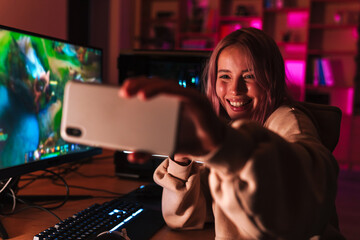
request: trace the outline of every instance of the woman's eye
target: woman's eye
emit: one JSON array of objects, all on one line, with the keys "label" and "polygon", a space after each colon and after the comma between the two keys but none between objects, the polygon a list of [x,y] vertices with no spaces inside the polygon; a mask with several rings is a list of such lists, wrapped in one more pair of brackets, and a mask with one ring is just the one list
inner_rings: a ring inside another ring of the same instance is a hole
[{"label": "woman's eye", "polygon": [[254,79],[254,75],[250,74],[246,75],[244,75],[243,78],[246,79]]},{"label": "woman's eye", "polygon": [[218,77],[221,79],[226,80],[230,79],[230,76],[228,75],[222,75]]}]

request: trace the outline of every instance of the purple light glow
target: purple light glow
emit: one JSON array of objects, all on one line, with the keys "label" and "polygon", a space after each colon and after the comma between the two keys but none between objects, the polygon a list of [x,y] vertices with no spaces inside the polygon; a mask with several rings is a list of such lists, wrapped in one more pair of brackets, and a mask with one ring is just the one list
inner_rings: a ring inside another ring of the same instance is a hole
[{"label": "purple light glow", "polygon": [[242,25],[240,24],[235,24],[234,26],[233,24],[233,30],[235,30],[233,31],[238,30],[242,28]]},{"label": "purple light glow", "polygon": [[360,38],[359,37],[359,32],[358,32],[356,27],[354,27],[352,31],[352,36],[356,39]]},{"label": "purple light glow", "polygon": [[355,88],[352,87],[348,88],[330,88],[331,92],[330,93],[330,104],[339,107],[342,111],[344,115],[351,116],[353,112],[353,103],[354,93],[354,89]]},{"label": "purple light glow", "polygon": [[303,60],[285,60],[285,66],[289,89],[297,100],[303,100],[303,94],[305,90],[305,61]]},{"label": "purple light glow", "polygon": [[226,24],[221,26],[221,30],[220,35],[221,39],[223,38],[230,33],[234,31],[242,28],[242,25],[240,24]]},{"label": "purple light glow", "polygon": [[304,85],[305,69],[305,61],[301,60],[285,60],[285,66],[289,80],[294,84],[298,86],[302,86]]},{"label": "purple light glow", "polygon": [[274,2],[276,2],[275,5],[276,3],[276,8],[283,8],[284,6],[284,1],[282,0],[278,0]]},{"label": "purple light glow", "polygon": [[258,19],[257,20],[253,20],[250,22],[250,26],[258,29],[262,29],[262,20]]},{"label": "purple light glow", "polygon": [[335,13],[334,16],[334,22],[338,24],[341,23],[343,16],[343,12],[341,11],[339,11]]},{"label": "purple light glow", "polygon": [[348,97],[347,102],[347,108],[346,110],[347,114],[352,115],[353,111],[353,106],[352,106],[354,95],[354,88],[351,88],[348,90],[347,99]]},{"label": "purple light glow", "polygon": [[307,23],[309,14],[308,11],[299,11],[297,12],[289,12],[287,15],[287,26],[290,28],[305,28]]},{"label": "purple light glow", "polygon": [[287,43],[285,46],[285,50],[286,52],[299,53],[305,53],[306,49],[306,45],[304,44],[298,44],[294,43],[296,44]]}]

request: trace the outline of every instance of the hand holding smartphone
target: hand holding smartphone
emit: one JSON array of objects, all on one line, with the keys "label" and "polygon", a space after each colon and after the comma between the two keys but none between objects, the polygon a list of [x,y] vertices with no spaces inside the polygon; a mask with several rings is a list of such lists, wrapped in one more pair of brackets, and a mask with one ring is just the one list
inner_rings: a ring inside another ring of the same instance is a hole
[{"label": "hand holding smartphone", "polygon": [[150,99],[143,101],[135,97],[126,99],[119,97],[118,92],[120,87],[91,83],[84,83],[72,81],[66,84],[64,96],[63,109],[61,127],[61,135],[63,139],[67,141],[86,145],[102,147],[119,150],[125,150],[143,152],[154,154],[171,155],[175,149],[177,136],[180,106],[180,101],[176,98],[164,95],[159,95]]}]

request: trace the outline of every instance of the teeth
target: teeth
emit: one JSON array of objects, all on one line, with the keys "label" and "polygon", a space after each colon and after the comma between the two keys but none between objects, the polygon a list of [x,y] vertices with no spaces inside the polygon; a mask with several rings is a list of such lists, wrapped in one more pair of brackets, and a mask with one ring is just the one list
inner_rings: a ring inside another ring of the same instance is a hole
[{"label": "teeth", "polygon": [[236,107],[240,107],[245,105],[250,101],[245,102],[241,102],[235,101],[237,102],[229,101],[230,105]]}]

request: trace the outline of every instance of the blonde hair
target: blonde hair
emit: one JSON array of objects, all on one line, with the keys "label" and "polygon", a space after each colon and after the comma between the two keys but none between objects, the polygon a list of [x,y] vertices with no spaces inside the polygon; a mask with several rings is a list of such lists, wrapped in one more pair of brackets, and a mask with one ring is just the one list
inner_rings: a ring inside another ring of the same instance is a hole
[{"label": "blonde hair", "polygon": [[263,124],[269,115],[286,100],[292,101],[287,89],[284,62],[280,51],[277,45],[273,39],[260,30],[255,28],[242,28],[231,33],[221,40],[212,53],[208,62],[206,72],[206,77],[203,79],[206,93],[212,104],[215,111],[222,117],[228,118],[226,111],[221,105],[216,92],[217,66],[219,56],[224,49],[230,46],[238,46],[246,53],[248,61],[249,67],[254,70],[255,78],[260,88],[265,92],[265,96],[261,99],[262,103],[254,113],[251,119],[259,122]]}]

